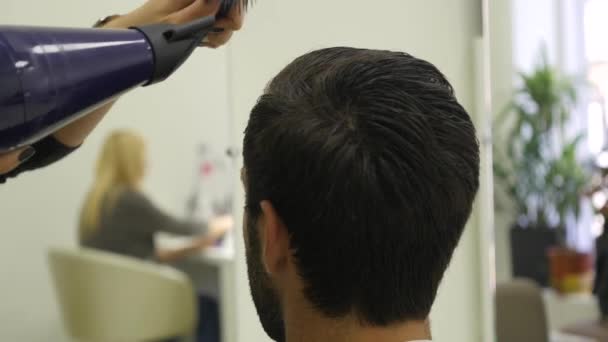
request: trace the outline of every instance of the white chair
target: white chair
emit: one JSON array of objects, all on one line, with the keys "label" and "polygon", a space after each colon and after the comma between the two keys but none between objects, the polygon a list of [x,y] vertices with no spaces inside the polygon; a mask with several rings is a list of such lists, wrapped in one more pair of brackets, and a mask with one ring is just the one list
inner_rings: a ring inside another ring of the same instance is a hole
[{"label": "white chair", "polygon": [[191,336],[197,319],[195,293],[189,279],[183,274],[175,269],[113,254],[84,249],[53,248],[49,252],[49,263],[65,328],[71,337],[78,341],[87,342],[131,342],[156,341],[176,337]]}]

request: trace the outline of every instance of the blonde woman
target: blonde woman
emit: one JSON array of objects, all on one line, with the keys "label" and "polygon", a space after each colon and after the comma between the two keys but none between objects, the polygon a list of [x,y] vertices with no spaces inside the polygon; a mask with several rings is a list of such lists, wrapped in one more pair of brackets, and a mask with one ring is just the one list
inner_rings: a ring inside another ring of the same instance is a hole
[{"label": "blonde woman", "polygon": [[[145,175],[146,163],[145,143],[139,135],[127,130],[121,130],[113,133],[107,138],[98,161],[95,180],[87,196],[81,214],[79,234],[80,245],[138,258],[163,262],[170,262],[178,260],[212,245],[232,227],[232,220],[226,216],[209,221],[208,225],[178,220],[162,212],[143,194],[140,188]],[[174,250],[158,250],[154,244],[154,235],[158,232],[166,232],[183,235],[203,234],[193,240],[190,245]]]}]

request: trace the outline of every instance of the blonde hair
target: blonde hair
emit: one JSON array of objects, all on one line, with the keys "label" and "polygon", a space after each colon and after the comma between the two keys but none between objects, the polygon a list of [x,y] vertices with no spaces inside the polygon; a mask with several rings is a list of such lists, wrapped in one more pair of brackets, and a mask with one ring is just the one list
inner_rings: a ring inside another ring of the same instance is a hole
[{"label": "blonde hair", "polygon": [[96,231],[99,227],[102,210],[110,210],[120,191],[130,189],[136,191],[144,175],[145,161],[145,146],[143,138],[134,132],[126,130],[118,130],[108,136],[102,148],[101,154],[97,162],[96,173],[93,184],[86,198],[81,214],[79,235],[81,240]]}]

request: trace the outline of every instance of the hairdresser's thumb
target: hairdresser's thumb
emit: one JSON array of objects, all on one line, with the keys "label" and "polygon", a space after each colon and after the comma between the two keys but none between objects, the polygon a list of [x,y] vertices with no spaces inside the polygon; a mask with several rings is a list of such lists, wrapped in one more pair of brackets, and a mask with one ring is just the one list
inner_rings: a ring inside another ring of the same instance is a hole
[{"label": "hairdresser's thumb", "polygon": [[35,149],[32,147],[26,147],[24,148],[10,152],[11,153],[0,154],[0,175],[8,173],[13,170],[21,164],[25,162],[33,157],[35,153]]}]

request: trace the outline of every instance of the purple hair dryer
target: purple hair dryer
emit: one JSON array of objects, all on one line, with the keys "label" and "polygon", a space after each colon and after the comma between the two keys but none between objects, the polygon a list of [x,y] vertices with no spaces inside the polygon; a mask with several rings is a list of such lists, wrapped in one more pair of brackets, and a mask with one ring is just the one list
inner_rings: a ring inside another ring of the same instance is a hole
[{"label": "purple hair dryer", "polygon": [[182,65],[213,27],[216,18],[208,17],[183,25],[168,25],[164,24],[145,26],[122,30],[47,28],[0,26],[0,153],[10,151],[37,141],[133,88],[163,81]]}]

